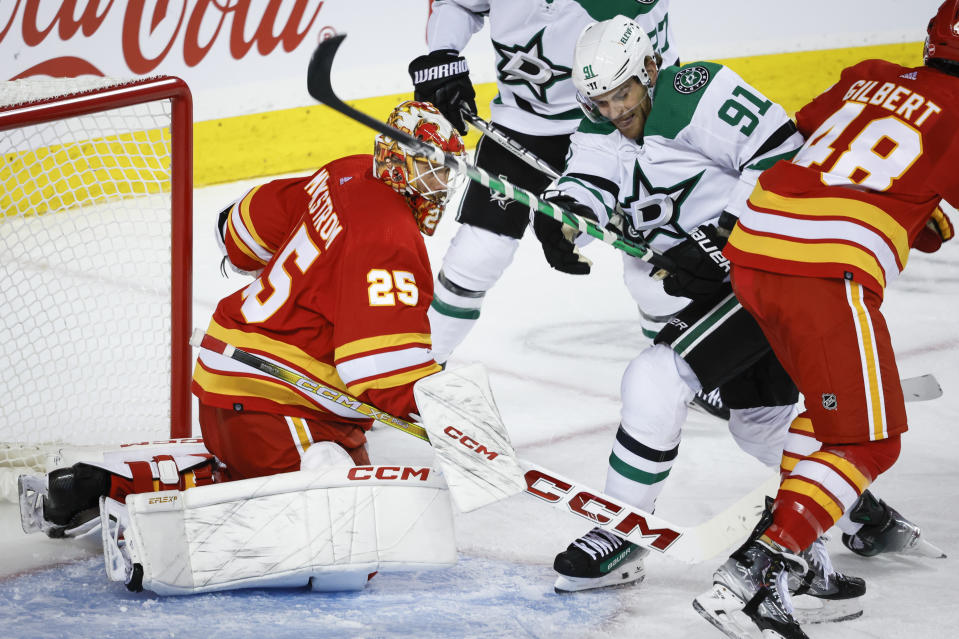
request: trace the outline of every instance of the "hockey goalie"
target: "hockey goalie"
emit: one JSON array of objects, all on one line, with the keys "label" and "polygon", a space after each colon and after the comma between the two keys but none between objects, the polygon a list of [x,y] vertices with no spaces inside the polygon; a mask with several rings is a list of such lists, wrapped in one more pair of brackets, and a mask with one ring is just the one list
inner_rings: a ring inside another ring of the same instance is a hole
[{"label": "hockey goalie", "polygon": [[[517,492],[525,486],[505,435],[498,439],[506,471],[489,498],[474,480],[483,472],[456,472],[467,461],[444,462],[439,433],[434,444],[440,468],[370,465],[365,438],[373,420],[355,406],[373,407],[405,420],[425,411],[418,391],[427,380],[439,387],[462,388],[464,384],[450,383],[432,357],[427,309],[432,298],[432,276],[421,233],[431,235],[443,210],[454,177],[449,169],[420,158],[386,136],[377,136],[373,154],[339,158],[304,178],[274,180],[254,189],[225,210],[216,226],[229,265],[257,276],[251,284],[220,301],[202,341],[193,380],[203,439],[131,446],[39,476],[19,479],[23,530],[61,537],[101,534],[108,577],[134,590],[147,589],[160,594],[185,594],[253,587],[309,587],[319,591],[360,589],[377,571],[432,569],[456,563],[450,492],[462,510]],[[405,102],[391,112],[388,124],[455,155],[463,154],[463,142],[442,115],[429,103]],[[493,405],[481,374],[469,388],[481,388],[476,405]],[[479,428],[501,428],[501,422],[484,418]],[[250,358],[267,364],[273,375],[250,363]]]}]

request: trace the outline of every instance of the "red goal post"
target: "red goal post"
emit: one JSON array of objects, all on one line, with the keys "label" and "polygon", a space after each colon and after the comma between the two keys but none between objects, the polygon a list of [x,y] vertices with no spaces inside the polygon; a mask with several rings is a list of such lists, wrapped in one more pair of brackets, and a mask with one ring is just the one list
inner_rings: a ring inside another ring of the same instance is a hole
[{"label": "red goal post", "polygon": [[[44,468],[66,446],[107,446],[146,439],[190,436],[192,430],[190,397],[192,280],[192,99],[187,85],[177,77],[161,76],[128,82],[104,78],[30,79],[0,83],[0,273],[0,371],[0,469]],[[9,497],[9,480],[0,479],[0,492]]]}]

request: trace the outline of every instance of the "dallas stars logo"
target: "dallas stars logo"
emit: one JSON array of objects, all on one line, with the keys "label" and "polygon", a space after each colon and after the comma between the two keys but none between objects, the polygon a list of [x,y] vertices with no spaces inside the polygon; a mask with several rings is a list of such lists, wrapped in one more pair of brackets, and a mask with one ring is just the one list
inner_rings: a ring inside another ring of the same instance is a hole
[{"label": "dallas stars logo", "polygon": [[543,42],[542,42],[545,26],[524,45],[510,46],[493,41],[492,43],[498,55],[497,72],[503,84],[525,85],[540,102],[547,102],[547,90],[556,83],[571,78],[571,68],[552,63],[543,53]]},{"label": "dallas stars logo", "polygon": [[[510,202],[514,201],[504,194],[503,194],[490,190],[490,201],[496,203],[501,209],[505,210]],[[503,174],[499,175],[500,180],[506,182],[509,178]]]},{"label": "dallas stars logo", "polygon": [[632,204],[642,199],[647,199],[644,193],[651,194],[668,194],[673,201],[673,215],[667,224],[653,228],[645,238],[648,243],[660,234],[675,238],[683,238],[687,235],[678,222],[681,215],[682,205],[695,188],[705,172],[705,170],[673,185],[664,187],[655,187],[644,174],[638,161],[636,160],[633,171],[633,182],[632,195],[628,196],[621,204],[623,211],[629,211]]}]

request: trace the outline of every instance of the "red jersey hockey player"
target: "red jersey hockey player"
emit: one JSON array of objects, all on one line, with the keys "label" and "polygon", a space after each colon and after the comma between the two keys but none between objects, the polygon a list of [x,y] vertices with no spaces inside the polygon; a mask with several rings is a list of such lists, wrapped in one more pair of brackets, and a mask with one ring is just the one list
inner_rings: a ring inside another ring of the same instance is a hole
[{"label": "red jersey hockey player", "polygon": [[[393,141],[378,135],[373,155],[356,155],[333,161],[309,177],[275,180],[254,189],[230,209],[225,241],[230,260],[241,270],[262,272],[249,286],[221,300],[207,329],[210,336],[298,370],[402,418],[414,411],[413,382],[440,369],[431,356],[427,310],[432,297],[432,277],[422,237],[433,233],[448,195],[448,169],[410,156]],[[339,446],[316,446],[313,465],[321,465],[332,457],[368,464],[364,443],[370,423],[341,416],[277,380],[201,347],[192,387],[199,400],[199,419],[207,448],[227,467],[221,470],[222,479],[239,479],[297,470],[315,442],[336,442]],[[50,536],[73,535],[96,523],[97,499],[105,493],[121,503],[128,493],[189,486],[212,481],[210,455],[200,448],[175,461],[181,478],[156,482],[157,459],[136,463],[119,462],[111,472],[85,463],[50,472],[38,523]],[[388,123],[454,154],[463,153],[463,141],[436,109],[427,103],[404,102],[391,113]]]},{"label": "red jersey hockey player", "polygon": [[[778,492],[771,515],[763,519],[754,536],[715,573],[713,590],[695,599],[695,608],[730,636],[746,636],[730,614],[741,609],[757,627],[767,629],[772,637],[806,638],[792,614],[787,590],[777,587],[777,576],[796,570],[796,555],[836,522],[878,476],[893,465],[900,453],[900,436],[907,428],[904,401],[890,335],[880,309],[884,290],[905,267],[910,248],[932,251],[954,235],[950,222],[938,206],[941,200],[959,207],[959,141],[954,134],[959,128],[959,0],[946,0],[929,24],[923,67],[908,68],[880,60],[865,61],[843,71],[837,83],[798,112],[796,121],[807,142],[791,162],[781,161],[762,175],[748,203],[751,210],[741,217],[724,251],[732,264],[732,283],[739,300],[757,319],[782,364],[807,400],[805,415],[820,447],[792,465]],[[895,541],[899,516],[881,502],[867,520],[875,526],[865,536],[877,545]]]},{"label": "red jersey hockey player", "polygon": [[[231,263],[247,270],[263,257],[269,259],[257,280],[220,302],[207,332],[210,336],[288,366],[400,417],[415,411],[411,384],[440,369],[431,355],[427,309],[432,298],[432,279],[426,251],[418,229],[432,234],[446,196],[445,169],[408,157],[396,143],[379,137],[374,156],[352,156],[332,162],[309,177],[271,182],[251,191],[230,212],[225,241]],[[338,415],[334,407],[321,405],[289,385],[201,347],[192,387],[200,402],[199,417],[207,447],[228,466],[231,477],[248,477],[297,469],[312,441],[338,441],[358,463],[367,463],[364,432],[371,424]],[[395,110],[389,122],[450,152],[462,152],[462,140],[431,105],[408,102]],[[296,219],[283,244],[277,244],[275,225],[258,232],[262,222],[284,219]]]}]

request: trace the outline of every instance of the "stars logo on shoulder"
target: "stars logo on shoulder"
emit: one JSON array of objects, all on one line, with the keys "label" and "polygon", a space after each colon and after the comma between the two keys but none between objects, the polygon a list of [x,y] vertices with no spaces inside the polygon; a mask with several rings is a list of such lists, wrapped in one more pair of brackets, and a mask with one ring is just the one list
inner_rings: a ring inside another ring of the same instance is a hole
[{"label": "stars logo on shoulder", "polygon": [[497,73],[504,84],[525,85],[540,102],[547,102],[547,90],[557,82],[571,78],[571,68],[555,64],[543,54],[543,41],[545,27],[540,30],[524,45],[519,44],[512,46],[492,41],[498,57]]},{"label": "stars logo on shoulder", "polygon": [[682,68],[675,76],[673,84],[676,91],[683,94],[690,94],[696,92],[708,83],[709,79],[709,70],[703,66],[696,65]]}]

